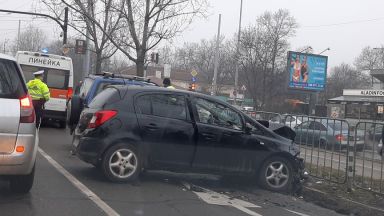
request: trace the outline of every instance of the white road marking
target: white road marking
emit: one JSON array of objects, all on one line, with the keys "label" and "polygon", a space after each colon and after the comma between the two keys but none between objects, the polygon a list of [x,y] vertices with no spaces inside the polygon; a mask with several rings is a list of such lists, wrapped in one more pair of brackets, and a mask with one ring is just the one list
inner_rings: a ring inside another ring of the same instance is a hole
[{"label": "white road marking", "polygon": [[287,209],[285,209],[285,210],[294,214],[296,214],[300,216],[309,216],[309,215],[302,213]]},{"label": "white road marking", "polygon": [[[197,187],[203,191],[199,192],[191,190],[193,192],[201,199],[207,203],[210,204],[216,205],[231,206],[249,215],[254,216],[262,216],[262,215],[248,209],[249,208],[261,208],[261,206],[256,205],[252,203],[248,202],[238,199],[233,199],[226,195],[215,192],[205,188],[200,187]],[[191,189],[191,185],[189,183],[183,182],[183,184],[186,188]]]},{"label": "white road marking", "polygon": [[109,216],[119,216],[119,214],[113,209],[103,201],[94,193],[78,180],[63,167],[58,163],[51,157],[40,148],[38,148],[39,153],[46,159],[47,159],[50,164],[65,177],[78,189],[84,194],[92,201],[103,211]]}]

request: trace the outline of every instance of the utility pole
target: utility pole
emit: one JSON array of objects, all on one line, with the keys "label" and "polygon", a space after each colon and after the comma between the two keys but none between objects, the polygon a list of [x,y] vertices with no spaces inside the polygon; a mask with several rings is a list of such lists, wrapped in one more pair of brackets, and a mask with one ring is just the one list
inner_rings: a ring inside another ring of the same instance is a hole
[{"label": "utility pole", "polygon": [[214,68],[214,74],[212,86],[212,90],[211,95],[216,95],[217,85],[217,75],[218,71],[219,57],[220,39],[220,35],[221,21],[221,14],[219,14],[218,29],[216,44],[215,53],[214,59],[215,57]]},{"label": "utility pole", "polygon": [[[86,27],[86,42],[85,47],[86,47],[84,63],[83,68],[83,73],[81,79],[83,79],[86,75],[90,73],[90,49],[89,45],[90,39],[89,41],[90,36],[89,27],[90,27],[88,18],[85,15]],[[87,11],[88,14],[90,14],[91,8],[92,0],[88,0]]]},{"label": "utility pole", "polygon": [[240,9],[239,26],[238,35],[236,51],[236,56],[235,73],[235,82],[234,91],[236,94],[234,94],[235,98],[234,99],[234,105],[236,105],[236,101],[237,97],[238,84],[239,62],[239,50],[241,35],[241,30],[242,12],[243,0],[241,0]]},{"label": "utility pole", "polygon": [[20,34],[21,20],[19,20],[18,25],[18,29],[17,40],[16,51],[19,51],[20,38]]},{"label": "utility pole", "polygon": [[64,23],[62,27],[63,33],[63,45],[67,44],[67,39],[68,23],[68,7],[65,7],[64,12]]}]

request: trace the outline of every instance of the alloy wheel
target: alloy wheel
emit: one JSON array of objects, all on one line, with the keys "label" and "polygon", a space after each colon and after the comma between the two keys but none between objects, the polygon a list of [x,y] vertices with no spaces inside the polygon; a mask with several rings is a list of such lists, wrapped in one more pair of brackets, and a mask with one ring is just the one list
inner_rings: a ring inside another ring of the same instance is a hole
[{"label": "alloy wheel", "polygon": [[134,152],[128,149],[117,149],[111,156],[109,160],[109,168],[112,174],[117,177],[123,179],[128,178],[135,173],[136,169],[137,169],[138,163],[137,157]]},{"label": "alloy wheel", "polygon": [[266,183],[271,187],[276,189],[284,187],[287,184],[290,177],[289,169],[286,164],[280,161],[274,161],[269,164],[267,168],[265,173]]}]

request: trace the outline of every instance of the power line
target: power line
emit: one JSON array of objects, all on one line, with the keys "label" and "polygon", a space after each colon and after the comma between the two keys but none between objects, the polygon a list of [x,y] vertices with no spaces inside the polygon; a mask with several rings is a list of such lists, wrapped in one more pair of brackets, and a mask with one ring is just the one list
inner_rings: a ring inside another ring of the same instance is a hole
[{"label": "power line", "polygon": [[377,21],[384,20],[384,17],[380,18],[378,18],[362,20],[358,20],[345,22],[338,23],[326,24],[319,25],[307,26],[303,26],[300,28],[314,28],[325,27],[329,27],[345,25],[356,24],[358,23],[371,22]]}]

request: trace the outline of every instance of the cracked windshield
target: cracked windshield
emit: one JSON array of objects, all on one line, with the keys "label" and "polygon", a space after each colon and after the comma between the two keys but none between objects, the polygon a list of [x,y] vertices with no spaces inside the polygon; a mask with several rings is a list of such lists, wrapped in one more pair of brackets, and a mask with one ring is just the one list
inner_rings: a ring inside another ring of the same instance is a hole
[{"label": "cracked windshield", "polygon": [[383,150],[384,128],[384,25],[383,0],[290,0],[257,1],[253,0],[0,0],[0,216],[119,216],[329,216],[384,216],[384,163]]}]

